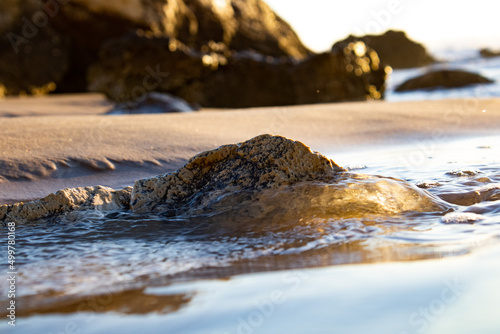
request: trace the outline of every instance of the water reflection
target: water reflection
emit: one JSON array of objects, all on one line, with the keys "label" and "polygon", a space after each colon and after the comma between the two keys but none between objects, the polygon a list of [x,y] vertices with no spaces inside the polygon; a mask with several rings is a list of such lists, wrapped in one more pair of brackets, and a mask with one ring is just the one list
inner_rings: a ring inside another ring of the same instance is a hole
[{"label": "water reflection", "polygon": [[150,313],[165,314],[177,311],[189,303],[192,298],[192,294],[184,294],[154,295],[146,293],[144,289],[133,289],[124,291],[84,296],[67,296],[55,294],[40,294],[33,296],[26,296],[18,299],[18,316],[24,317],[36,314],[60,314],[82,312],[92,313],[115,312],[125,314],[146,314]]}]

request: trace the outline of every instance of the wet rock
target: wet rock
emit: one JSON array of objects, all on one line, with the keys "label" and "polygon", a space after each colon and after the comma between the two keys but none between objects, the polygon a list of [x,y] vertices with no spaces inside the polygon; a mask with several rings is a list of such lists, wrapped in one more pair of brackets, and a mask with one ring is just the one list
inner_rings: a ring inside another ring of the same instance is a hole
[{"label": "wet rock", "polygon": [[89,70],[89,90],[103,93],[113,100],[122,102],[136,99],[146,94],[148,86],[157,91],[170,93],[193,103],[206,107],[244,107],[290,105],[312,103],[376,99],[383,97],[386,72],[384,67],[380,65],[377,55],[362,43],[352,43],[340,51],[313,55],[301,61],[292,58],[267,56],[251,51],[238,52],[230,51],[223,43],[210,43],[203,52],[197,52],[179,41],[171,38],[151,38],[134,34],[108,41],[101,51],[101,61]]},{"label": "wet rock", "polygon": [[439,182],[435,181],[421,181],[423,182],[419,182],[415,185],[419,188],[424,189],[429,189],[440,186],[441,185]]},{"label": "wet rock", "polygon": [[381,35],[349,36],[345,39],[334,44],[333,49],[342,49],[351,42],[362,41],[369,47],[375,50],[380,58],[381,62],[390,66],[396,69],[407,68],[420,67],[428,65],[435,61],[432,57],[426,50],[424,46],[411,40],[407,37],[405,32],[401,31],[389,30]]},{"label": "wet rock", "polygon": [[266,189],[276,189],[282,186],[308,181],[321,181],[330,182],[335,179],[336,173],[344,170],[328,158],[317,153],[313,153],[308,147],[301,143],[277,136],[262,135],[240,144],[226,145],[214,150],[201,153],[192,158],[185,166],[173,173],[149,179],[140,180],[135,183],[132,195],[132,210],[138,212],[163,211],[176,212],[186,210],[186,206],[192,207],[199,206],[216,199],[224,193],[234,193],[240,190],[260,191]]},{"label": "wet rock", "polygon": [[63,218],[67,220],[85,219],[100,214],[102,218],[111,211],[120,211],[136,217],[145,214],[149,216],[174,217],[187,220],[201,218],[198,222],[224,227],[245,226],[260,226],[256,230],[285,223],[292,227],[296,224],[307,223],[312,219],[351,218],[399,214],[409,211],[443,211],[449,208],[448,204],[427,192],[401,180],[348,173],[331,160],[318,153],[313,152],[302,143],[278,136],[262,135],[242,143],[222,146],[216,149],[198,154],[177,171],[164,175],[136,181],[133,187],[118,191],[103,187],[65,189],[37,201],[0,206],[0,220],[20,222],[34,221],[44,218]]},{"label": "wet rock", "polygon": [[94,187],[75,188],[60,190],[41,199],[31,202],[0,206],[0,221],[12,221],[19,223],[34,221],[45,218],[57,217],[59,215],[68,215],[76,211],[110,211],[128,209],[130,200],[131,187],[116,191],[110,188],[99,186]]},{"label": "wet rock", "polygon": [[494,51],[490,49],[486,48],[480,50],[480,55],[484,58],[489,58],[500,57],[500,51]]},{"label": "wet rock", "polygon": [[466,206],[470,206],[479,203],[489,201],[496,201],[500,200],[500,186],[497,184],[488,184],[483,186],[478,187],[472,191],[456,193],[444,193],[439,195],[439,197],[448,202],[454,204]]},{"label": "wet rock", "polygon": [[493,81],[478,74],[459,70],[439,70],[431,72],[422,75],[408,80],[396,88],[397,92],[416,90],[423,89],[428,90],[464,87],[475,84],[486,84],[493,83]]},{"label": "wet rock", "polygon": [[240,144],[223,146],[218,149],[202,153],[194,157],[183,167],[176,172],[136,182],[132,193],[131,208],[136,213],[156,212],[168,216],[181,216],[186,217],[203,216],[205,220],[222,225],[277,223],[284,223],[306,221],[312,217],[327,219],[333,217],[363,217],[369,215],[397,214],[406,211],[440,211],[448,206],[437,198],[403,181],[392,179],[347,173],[332,161],[317,153],[312,152],[304,144],[278,136],[262,135]]},{"label": "wet rock", "polygon": [[446,175],[461,177],[466,176],[475,176],[481,173],[482,172],[478,170],[462,169],[457,169],[459,170],[454,170],[446,173]]},{"label": "wet rock", "polygon": [[110,115],[135,114],[169,113],[182,112],[190,112],[198,110],[198,108],[189,104],[184,100],[166,93],[151,92],[145,95],[145,97],[135,101],[131,101],[117,104],[114,108],[106,113]]}]

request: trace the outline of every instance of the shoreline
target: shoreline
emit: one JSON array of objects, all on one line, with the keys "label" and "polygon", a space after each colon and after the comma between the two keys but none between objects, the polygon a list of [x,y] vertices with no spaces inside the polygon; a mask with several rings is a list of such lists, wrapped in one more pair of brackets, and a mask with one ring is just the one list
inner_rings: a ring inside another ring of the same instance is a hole
[{"label": "shoreline", "polygon": [[362,151],[371,148],[416,143],[426,140],[442,141],[467,137],[497,135],[500,128],[500,99],[472,99],[405,102],[357,102],[232,110],[206,109],[199,112],[179,114],[119,115],[101,115],[111,105],[99,94],[80,94],[42,97],[0,99],[0,117],[3,125],[0,130],[0,205],[39,198],[63,188],[102,185],[118,189],[132,184],[138,179],[174,171],[197,153],[223,145],[245,141],[260,134],[269,133],[301,141],[313,150],[330,156],[335,162],[335,155],[355,150]]}]

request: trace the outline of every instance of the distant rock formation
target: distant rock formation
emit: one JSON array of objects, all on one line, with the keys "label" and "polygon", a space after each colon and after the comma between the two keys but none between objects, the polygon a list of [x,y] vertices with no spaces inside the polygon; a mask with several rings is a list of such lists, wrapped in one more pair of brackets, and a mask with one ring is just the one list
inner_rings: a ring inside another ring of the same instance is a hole
[{"label": "distant rock formation", "polygon": [[494,51],[490,49],[486,48],[480,50],[480,54],[483,58],[487,58],[500,57],[500,51]]},{"label": "distant rock formation", "polygon": [[230,50],[222,43],[210,43],[201,51],[195,51],[176,39],[133,34],[109,41],[103,46],[100,55],[100,62],[90,68],[89,75],[89,90],[105,93],[110,99],[121,102],[132,101],[146,94],[148,87],[160,92],[166,92],[203,107],[239,107],[272,106],[373,99],[381,99],[384,93],[386,72],[384,67],[380,65],[377,54],[360,42],[350,44],[340,51],[313,55],[301,61],[293,58],[267,56],[251,51],[234,52]]},{"label": "distant rock formation", "polygon": [[301,42],[296,34],[288,24],[277,15],[262,0],[124,0],[71,0],[49,0],[44,2],[36,0],[3,0],[0,4],[0,33],[3,38],[0,53],[0,68],[10,75],[0,76],[0,84],[4,85],[6,94],[17,94],[20,90],[31,94],[33,89],[50,85],[50,90],[77,92],[86,91],[87,85],[86,80],[87,68],[98,59],[98,53],[102,43],[109,38],[116,38],[132,31],[141,30],[148,36],[160,36],[177,38],[191,48],[198,50],[211,42],[222,43],[232,50],[253,50],[262,54],[277,57],[284,56],[302,59],[311,53]]},{"label": "distant rock formation", "polygon": [[398,93],[399,92],[423,89],[427,90],[464,87],[475,84],[486,84],[493,83],[493,81],[478,74],[473,73],[460,70],[436,70],[408,80],[403,83],[395,89]]},{"label": "distant rock formation", "polygon": [[134,187],[116,191],[101,186],[61,190],[37,201],[0,206],[0,222],[12,221],[22,223],[48,218],[70,220],[98,217],[102,218],[105,214],[118,211],[127,212],[132,215],[155,214],[165,217],[178,217],[183,218],[202,217],[202,222],[230,226],[249,224],[278,224],[292,221],[298,223],[312,218],[359,217],[370,215],[391,215],[409,211],[441,211],[447,209],[448,205],[426,192],[403,181],[388,178],[351,174],[321,154],[313,152],[302,143],[278,136],[262,135],[242,143],[222,146],[217,149],[198,154],[177,171],[165,175],[136,181]]},{"label": "distant rock formation", "polygon": [[173,113],[180,112],[191,112],[200,109],[196,106],[191,105],[182,99],[166,93],[151,92],[146,94],[141,98],[139,99],[116,104],[113,108],[105,114],[112,115],[135,114]]},{"label": "distant rock formation", "polygon": [[342,49],[350,43],[358,41],[362,41],[369,47],[375,50],[380,58],[380,60],[383,64],[388,65],[395,69],[420,67],[428,65],[436,61],[426,50],[424,46],[411,40],[407,37],[405,32],[401,31],[389,30],[381,35],[349,36],[345,39],[334,44],[332,50]]}]

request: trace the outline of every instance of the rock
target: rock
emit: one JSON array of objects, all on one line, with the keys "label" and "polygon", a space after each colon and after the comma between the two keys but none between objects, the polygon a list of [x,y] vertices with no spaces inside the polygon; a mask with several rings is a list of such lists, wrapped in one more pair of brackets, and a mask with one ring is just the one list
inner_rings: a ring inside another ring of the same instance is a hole
[{"label": "rock", "polygon": [[115,105],[114,108],[106,113],[110,115],[135,114],[167,113],[178,112],[190,112],[198,110],[197,106],[192,106],[182,99],[166,93],[151,92],[145,95],[145,97],[135,101],[131,101]]},{"label": "rock", "polygon": [[374,215],[395,214],[410,210],[419,211],[440,211],[448,206],[435,197],[403,181],[391,179],[346,173],[345,170],[326,157],[312,151],[306,145],[279,136],[261,135],[243,143],[223,146],[215,150],[202,153],[194,157],[183,167],[176,172],[136,182],[132,191],[131,208],[135,213],[147,213],[156,212],[164,216],[181,217],[203,217],[203,222],[210,222],[220,226],[233,227],[239,225],[286,224],[307,221],[313,217],[321,219],[359,217]]},{"label": "rock", "polygon": [[203,221],[228,226],[251,224],[276,224],[305,221],[312,217],[328,219],[335,217],[363,217],[368,215],[395,214],[410,210],[421,211],[440,211],[448,206],[435,197],[403,181],[348,173],[328,158],[313,152],[303,144],[280,136],[262,135],[243,143],[223,146],[215,150],[202,153],[194,157],[183,167],[176,172],[136,182],[132,192],[131,207],[135,213],[147,213],[156,212],[164,216],[191,217],[203,217]]},{"label": "rock", "polygon": [[[22,8],[21,4],[21,0],[3,0],[0,4],[0,36],[6,36],[10,32],[10,28],[15,26],[19,24],[21,18]],[[27,9],[34,5],[28,2],[25,5]]]},{"label": "rock", "polygon": [[[107,0],[48,0],[44,2],[36,0],[4,0],[0,5],[0,31],[3,35],[13,31],[22,38],[30,40],[30,48],[31,58],[22,58],[17,62],[21,67],[11,66],[11,71],[34,87],[39,85],[38,81],[32,81],[30,76],[42,76],[47,83],[55,82],[58,92],[82,92],[87,90],[87,68],[98,59],[98,52],[103,42],[111,38],[115,38],[136,30],[148,36],[174,37],[180,40],[191,48],[199,50],[209,43],[223,43],[232,50],[255,50],[263,54],[275,56],[290,56],[301,60],[311,53],[302,43],[290,26],[278,16],[262,0]],[[11,87],[11,82],[0,79],[0,84],[5,85],[7,94],[17,94],[19,89]],[[59,67],[49,66],[42,59],[59,56]],[[8,68],[10,59],[0,57],[0,68]],[[27,36],[32,34],[29,29],[41,29],[35,39]],[[30,21],[25,29],[25,19]],[[2,53],[7,49],[2,45]],[[18,68],[17,72],[13,72],[12,68]]]},{"label": "rock", "polygon": [[70,43],[64,34],[58,32],[48,23],[49,17],[47,13],[42,10],[32,1],[26,1],[23,6],[18,0],[1,1],[0,8],[0,56],[0,88],[0,96],[5,95],[31,94],[36,95],[45,94],[55,90],[61,83],[69,68],[70,48]]},{"label": "rock", "polygon": [[466,192],[454,193],[443,193],[439,195],[439,197],[450,203],[465,206],[469,206],[483,202],[490,201],[496,201],[500,200],[500,186],[494,183],[478,187],[471,191]]},{"label": "rock", "polygon": [[110,188],[99,186],[93,187],[75,188],[60,190],[41,199],[26,203],[19,203],[12,205],[6,205],[0,206],[0,221],[12,221],[20,223],[39,220],[45,218],[57,217],[57,215],[67,215],[75,211],[87,211],[91,210],[104,212],[109,211],[128,209],[130,200],[131,187],[116,191]]},{"label": "rock", "polygon": [[387,73],[386,67],[382,65],[376,52],[361,42],[348,44],[344,49],[311,56],[292,69],[292,81],[294,85],[295,104],[325,103],[330,102],[366,100],[378,100],[383,98],[385,89],[385,81]]},{"label": "rock", "polygon": [[252,51],[238,52],[230,51],[223,43],[210,43],[204,52],[197,52],[176,39],[160,37],[154,38],[132,34],[108,42],[102,47],[99,63],[89,69],[89,90],[103,93],[113,100],[121,102],[137,99],[145,95],[148,87],[160,92],[166,92],[184,99],[190,103],[198,104],[204,107],[240,108],[244,107],[290,105],[297,104],[375,99],[383,98],[386,69],[380,65],[376,53],[365,47],[363,43],[352,43],[341,51],[312,55],[301,61],[289,58],[279,58],[263,55]]},{"label": "rock", "polygon": [[414,78],[409,79],[396,88],[397,92],[416,90],[420,89],[431,90],[435,89],[456,88],[476,84],[486,84],[493,83],[493,81],[478,74],[473,73],[460,70],[439,70],[430,72]]},{"label": "rock", "polygon": [[490,49],[485,48],[480,50],[480,55],[484,58],[488,58],[499,57],[500,55],[500,51],[494,51]]},{"label": "rock", "polygon": [[401,180],[348,173],[331,160],[318,153],[313,152],[302,143],[278,136],[262,135],[242,143],[222,146],[214,150],[201,153],[189,160],[186,165],[173,173],[136,181],[133,187],[118,191],[103,187],[65,189],[34,202],[0,206],[0,221],[12,221],[20,223],[46,218],[53,219],[76,220],[88,218],[103,218],[105,214],[118,211],[129,214],[134,220],[146,213],[150,217],[175,217],[188,221],[199,218],[199,223],[224,227],[245,226],[258,226],[256,231],[277,225],[308,223],[311,219],[356,218],[377,215],[392,215],[410,211],[442,211],[449,209],[449,205],[429,193]]},{"label": "rock", "polygon": [[185,0],[186,5],[193,13],[197,20],[198,28],[193,39],[193,33],[188,36],[167,34],[179,39],[190,47],[197,49],[211,42],[222,42],[232,50],[252,50],[265,55],[278,56],[290,56],[297,59],[302,59],[312,53],[302,43],[289,24],[272,11],[264,1],[260,0]]},{"label": "rock", "polygon": [[362,41],[369,47],[375,50],[380,58],[381,62],[390,66],[395,69],[419,67],[426,66],[436,61],[429,55],[424,46],[409,39],[403,31],[389,30],[381,35],[349,36],[345,39],[334,44],[332,49],[342,49],[351,42]]},{"label": "rock", "polygon": [[186,206],[193,207],[212,201],[217,198],[223,193],[233,193],[239,190],[245,190],[258,191],[266,189],[276,189],[282,186],[308,181],[326,181],[330,182],[335,179],[336,173],[343,170],[331,160],[319,154],[313,152],[304,144],[278,136],[262,135],[240,144],[226,145],[214,150],[201,153],[189,160],[185,166],[173,173],[149,179],[140,180],[135,183],[132,193],[132,210],[137,212],[168,211],[186,211]]}]

